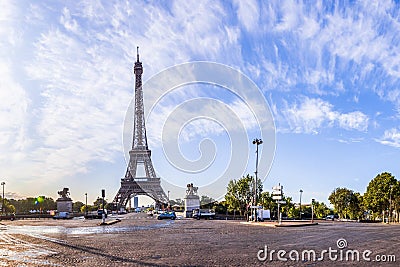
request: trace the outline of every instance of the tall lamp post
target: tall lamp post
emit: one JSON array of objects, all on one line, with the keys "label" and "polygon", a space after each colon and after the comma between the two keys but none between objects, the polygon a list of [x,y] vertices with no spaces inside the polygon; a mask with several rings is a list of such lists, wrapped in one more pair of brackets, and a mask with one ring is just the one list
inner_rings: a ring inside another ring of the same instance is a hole
[{"label": "tall lamp post", "polygon": [[88,214],[87,205],[87,193],[85,193],[85,214],[86,218]]},{"label": "tall lamp post", "polygon": [[[254,206],[258,205],[257,204],[257,189],[258,171],[258,146],[262,144],[264,142],[260,139],[257,138],[253,140],[253,144],[256,144],[256,169],[255,173],[254,190]],[[257,208],[255,208],[254,211],[254,221],[257,221]]]},{"label": "tall lamp post", "polygon": [[311,221],[313,224],[314,220],[314,207],[315,199],[312,199],[311,205],[312,213],[312,219]]},{"label": "tall lamp post", "polygon": [[167,208],[170,209],[171,209],[170,198],[170,192],[168,189],[168,193],[167,191],[168,195],[167,198],[168,196],[168,201],[167,206],[168,204]]},{"label": "tall lamp post", "polygon": [[301,188],[299,192],[300,192],[299,210],[300,217],[300,221],[302,216],[301,201],[303,191]]},{"label": "tall lamp post", "polygon": [[1,189],[3,189],[2,200],[2,214],[4,214],[5,198],[4,200],[5,195],[4,194],[4,190],[5,182],[1,182],[1,184],[3,188]]}]

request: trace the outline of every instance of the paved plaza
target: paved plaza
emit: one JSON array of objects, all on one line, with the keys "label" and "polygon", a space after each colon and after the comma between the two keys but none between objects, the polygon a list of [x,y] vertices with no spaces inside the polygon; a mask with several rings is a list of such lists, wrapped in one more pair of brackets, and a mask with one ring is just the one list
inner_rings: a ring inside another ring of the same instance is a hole
[{"label": "paved plaza", "polygon": [[400,225],[368,224],[349,222],[336,222],[321,221],[318,225],[299,227],[267,227],[262,224],[245,224],[238,221],[180,219],[161,221],[143,214],[129,214],[120,217],[121,223],[98,227],[99,220],[90,220],[78,219],[62,221],[50,220],[34,220],[2,221],[0,225],[0,266],[171,266],[399,266],[394,260],[400,260],[400,253],[398,247],[400,243]]}]

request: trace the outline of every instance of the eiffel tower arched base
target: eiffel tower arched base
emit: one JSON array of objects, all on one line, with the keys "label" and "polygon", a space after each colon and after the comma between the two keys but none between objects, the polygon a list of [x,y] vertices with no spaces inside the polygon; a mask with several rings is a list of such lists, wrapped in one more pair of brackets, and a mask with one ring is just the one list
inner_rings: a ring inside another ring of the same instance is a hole
[{"label": "eiffel tower arched base", "polygon": [[160,178],[138,178],[132,179],[122,178],[121,181],[121,185],[119,190],[115,197],[113,202],[116,206],[117,210],[120,210],[120,208],[125,208],[131,198],[138,195],[144,195],[148,196],[153,199],[156,203],[156,207],[160,207],[168,204],[168,199],[163,190],[160,184]]}]

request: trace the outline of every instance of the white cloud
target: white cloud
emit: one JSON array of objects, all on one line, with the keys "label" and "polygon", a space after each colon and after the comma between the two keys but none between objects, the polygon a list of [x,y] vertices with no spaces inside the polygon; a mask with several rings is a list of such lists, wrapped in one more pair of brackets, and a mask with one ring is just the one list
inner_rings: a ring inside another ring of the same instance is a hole
[{"label": "white cloud", "polygon": [[30,101],[25,91],[18,82],[15,81],[11,72],[10,71],[10,65],[4,62],[0,62],[0,75],[1,79],[0,84],[0,97],[1,101],[0,108],[0,144],[2,152],[0,155],[0,159],[5,160],[9,158],[9,154],[22,152],[30,142],[27,133],[27,122],[28,118],[27,113]]},{"label": "white cloud", "polygon": [[[397,13],[398,6],[392,1],[382,1],[375,5],[361,2],[344,4],[338,3],[316,3],[309,5],[302,2],[263,3],[261,10],[266,14],[260,17],[260,27],[264,30],[253,33],[251,46],[258,48],[260,40],[264,40],[261,48],[247,66],[259,66],[263,87],[281,91],[289,91],[296,90],[300,86],[310,93],[322,96],[345,94],[360,87],[364,91],[371,90],[375,91],[381,88],[386,91],[388,87],[398,87],[398,81],[400,66],[400,50],[399,41],[396,34],[400,29],[400,23],[392,16]],[[376,80],[371,81],[371,77],[380,77],[379,80],[384,79],[386,86]],[[346,91],[336,85],[342,83],[346,86]],[[247,72],[252,74],[252,69],[248,68]],[[350,86],[348,80],[352,80]]]},{"label": "white cloud", "polygon": [[[321,128],[332,127],[337,123],[342,129],[350,130],[367,131],[369,119],[368,116],[359,111],[347,113],[342,113],[335,111],[333,105],[321,99],[317,98],[316,99],[312,98],[304,97],[299,104],[296,103],[290,106],[286,102],[286,107],[282,112],[282,116],[278,116],[281,118],[280,123],[288,123],[290,131],[297,133],[309,133],[318,134]],[[282,121],[283,118],[286,121]]]},{"label": "white cloud", "polygon": [[288,1],[289,2],[283,2],[279,4],[280,8],[280,13],[281,13],[276,23],[274,30],[279,31],[277,32],[284,31],[297,30],[297,28],[299,21],[299,14],[298,9],[302,9],[301,5],[301,3],[299,7],[298,5]]},{"label": "white cloud", "polygon": [[182,129],[182,141],[189,141],[196,137],[204,138],[206,136],[220,135],[225,132],[232,133],[237,130],[244,129],[247,131],[257,129],[258,124],[253,114],[247,105],[241,101],[225,102],[219,99],[202,98],[196,97],[189,93],[184,97],[187,99],[177,98],[175,93],[168,97],[175,99],[166,103],[158,104],[156,108],[152,111],[151,115],[146,123],[148,137],[150,146],[154,147],[162,145],[162,135],[169,140],[174,140],[176,130]]},{"label": "white cloud", "polygon": [[0,2],[0,47],[2,50],[0,53],[5,52],[5,47],[15,44],[19,34],[17,29],[13,27],[13,23],[15,22],[18,17],[18,11],[13,0],[5,0]]},{"label": "white cloud", "polygon": [[400,130],[396,128],[391,128],[393,129],[385,130],[383,137],[382,137],[379,139],[374,139],[378,142],[382,144],[387,145],[398,148],[400,148]]},{"label": "white cloud", "polygon": [[240,22],[244,27],[247,31],[251,32],[256,30],[259,24],[259,17],[260,15],[258,3],[256,0],[247,1],[243,1],[237,0],[239,1],[234,1],[234,5],[236,6],[237,10],[237,16]]},{"label": "white cloud", "polygon": [[368,116],[359,111],[354,111],[356,112],[352,112],[345,114],[340,114],[338,118],[339,126],[345,129],[350,130],[366,131],[368,128],[369,119]]},{"label": "white cloud", "polygon": [[53,29],[42,35],[37,44],[36,58],[26,69],[31,78],[39,80],[44,88],[42,92],[44,103],[40,110],[40,122],[37,126],[37,132],[43,145],[32,152],[33,157],[40,159],[41,170],[37,174],[43,178],[60,178],[88,171],[87,164],[94,161],[107,162],[112,162],[114,153],[121,152],[120,139],[122,128],[122,119],[127,103],[131,96],[128,88],[132,86],[132,80],[130,76],[130,70],[119,63],[119,57],[112,57],[107,45],[89,44],[79,41],[57,29]]},{"label": "white cloud", "polygon": [[[218,57],[222,50],[237,44],[240,34],[238,28],[222,24],[225,14],[219,3],[212,2],[172,3],[170,10],[158,5],[131,2],[102,3],[98,2],[83,3],[78,6],[59,7],[55,6],[51,7],[57,17],[56,24],[47,25],[35,40],[34,52],[35,58],[29,62],[25,69],[30,79],[37,80],[42,88],[41,96],[43,100],[38,117],[39,122],[36,129],[40,139],[37,149],[31,153],[32,158],[41,159],[35,166],[36,172],[41,178],[52,179],[72,176],[75,174],[88,172],[88,164],[92,162],[110,162],[121,149],[119,140],[122,132],[122,120],[127,106],[133,95],[134,82],[132,76],[132,66],[136,58],[136,45],[141,46],[140,54],[144,67],[144,81],[153,74],[172,64],[187,61],[192,57],[212,59]],[[232,58],[238,57],[240,50],[234,50]],[[150,142],[156,142],[161,138],[156,134]],[[139,21],[142,23],[130,23],[130,21]],[[147,125],[150,132],[153,125]]]},{"label": "white cloud", "polygon": [[60,22],[64,27],[65,29],[74,33],[77,33],[79,28],[78,24],[76,20],[71,18],[71,15],[69,9],[66,7],[65,6],[62,12],[62,16],[60,18]]}]

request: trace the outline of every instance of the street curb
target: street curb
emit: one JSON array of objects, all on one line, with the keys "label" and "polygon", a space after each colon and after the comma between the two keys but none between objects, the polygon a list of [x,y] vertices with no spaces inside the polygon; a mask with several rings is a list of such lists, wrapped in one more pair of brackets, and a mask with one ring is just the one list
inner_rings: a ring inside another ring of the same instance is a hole
[{"label": "street curb", "polygon": [[264,223],[260,222],[240,222],[240,224],[243,224],[256,226],[273,227],[296,227],[311,226],[318,225],[318,223],[298,223],[284,224],[284,223],[279,225],[279,224]]},{"label": "street curb", "polygon": [[121,221],[120,219],[117,219],[109,221],[103,223],[103,222],[98,225],[111,225],[117,223]]},{"label": "street curb", "polygon": [[308,223],[304,224],[284,224],[278,225],[280,224],[275,225],[275,227],[296,227],[311,226],[318,225],[318,223]]}]

